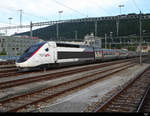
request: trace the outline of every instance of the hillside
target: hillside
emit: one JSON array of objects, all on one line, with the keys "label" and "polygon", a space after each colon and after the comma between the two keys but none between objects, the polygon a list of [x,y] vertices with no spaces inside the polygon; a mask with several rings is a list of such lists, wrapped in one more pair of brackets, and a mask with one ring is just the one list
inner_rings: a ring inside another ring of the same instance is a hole
[{"label": "hillside", "polygon": [[[94,22],[90,21],[92,22],[78,22],[70,23],[72,22],[64,23],[59,24],[59,36],[61,39],[62,40],[66,40],[75,39],[75,31],[78,39],[83,39],[86,34],[90,34],[92,31],[94,34],[95,30],[95,22],[93,21]],[[131,19],[121,19],[119,22],[119,36],[125,36],[134,34],[139,35],[139,19],[135,18]],[[113,37],[116,36],[116,20],[103,20],[97,22],[97,36],[104,37],[105,33],[110,34],[110,32],[113,32]],[[38,29],[33,31],[33,36],[35,36],[43,39],[44,40],[51,40],[49,39],[55,40],[56,38],[56,24],[54,24],[54,25],[43,28]],[[147,32],[145,33],[150,33],[150,19],[144,19],[146,20],[142,20],[142,30],[144,30]],[[29,35],[30,37],[30,32],[24,32],[26,33],[15,34],[18,35]]]}]

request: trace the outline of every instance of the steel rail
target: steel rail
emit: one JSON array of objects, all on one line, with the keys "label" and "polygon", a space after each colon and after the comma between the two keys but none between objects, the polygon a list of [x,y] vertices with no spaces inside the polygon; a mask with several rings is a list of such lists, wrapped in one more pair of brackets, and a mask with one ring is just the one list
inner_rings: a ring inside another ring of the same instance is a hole
[{"label": "steel rail", "polygon": [[138,107],[136,112],[141,112],[142,109],[145,103],[145,101],[147,96],[150,91],[150,83],[146,90],[140,103]]},{"label": "steel rail", "polygon": [[105,110],[111,103],[112,102],[122,93],[126,90],[127,90],[129,86],[130,86],[139,78],[147,71],[150,69],[150,65],[149,67],[147,67],[144,71],[139,74],[133,79],[123,88],[122,88],[107,100],[101,105],[93,111],[96,112],[101,112]]}]

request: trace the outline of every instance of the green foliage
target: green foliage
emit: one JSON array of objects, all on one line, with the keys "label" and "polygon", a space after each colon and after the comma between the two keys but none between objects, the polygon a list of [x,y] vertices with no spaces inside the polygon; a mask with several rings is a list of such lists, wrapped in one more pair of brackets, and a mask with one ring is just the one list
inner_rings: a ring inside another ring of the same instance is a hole
[{"label": "green foliage", "polygon": [[0,53],[0,55],[7,55],[7,54],[4,48],[3,49]]},{"label": "green foliage", "polygon": [[132,46],[128,46],[128,50],[131,51],[136,51],[136,47]]},{"label": "green foliage", "polygon": [[122,45],[118,44],[114,47],[117,49],[121,49],[122,47]]},{"label": "green foliage", "polygon": [[22,53],[17,53],[17,56],[20,56],[21,54]]}]

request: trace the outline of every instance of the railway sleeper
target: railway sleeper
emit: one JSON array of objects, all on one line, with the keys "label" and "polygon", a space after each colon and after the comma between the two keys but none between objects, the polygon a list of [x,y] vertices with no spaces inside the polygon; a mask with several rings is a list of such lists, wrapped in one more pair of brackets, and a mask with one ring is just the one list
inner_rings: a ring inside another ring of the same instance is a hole
[{"label": "railway sleeper", "polygon": [[5,107],[0,106],[0,112],[4,112],[9,108]]},{"label": "railway sleeper", "polygon": [[148,73],[147,75],[147,73],[141,76],[144,77],[148,77],[148,79],[150,74]]},{"label": "railway sleeper", "polygon": [[26,103],[30,101],[16,101],[15,103],[20,104],[24,104],[26,102]]},{"label": "railway sleeper", "polygon": [[112,108],[110,109],[117,108],[118,110],[127,111],[133,111],[135,108],[136,110],[136,108],[132,106],[128,106],[127,104],[127,106],[121,105],[111,105],[107,108]]},{"label": "railway sleeper", "polygon": [[121,112],[119,111],[124,112],[128,112],[132,111],[131,108],[127,107],[113,106],[109,106],[108,109],[107,107],[105,111],[108,112],[106,111],[110,112],[114,112],[112,111],[117,112]]},{"label": "railway sleeper", "polygon": [[124,103],[129,103],[127,104],[131,103],[134,104],[138,104],[140,102],[135,100],[129,101],[126,99],[122,100],[118,99],[113,102]]},{"label": "railway sleeper", "polygon": [[[146,100],[145,106],[150,106],[150,101],[147,101]],[[150,98],[148,99],[149,100],[150,100]]]},{"label": "railway sleeper", "polygon": [[[30,101],[29,100],[25,100],[25,101],[15,101],[12,104],[14,104],[14,103],[18,105],[19,104],[20,107],[22,104],[25,104],[25,103],[30,103]],[[14,105],[13,105],[14,108]],[[11,103],[10,103],[11,104]],[[15,106],[16,107],[16,106]]]},{"label": "railway sleeper", "polygon": [[127,92],[131,93],[135,93],[139,95],[144,92],[146,91],[144,90],[128,90]]},{"label": "railway sleeper", "polygon": [[31,96],[31,100],[33,98],[36,98],[37,99],[42,97],[42,94],[37,94],[39,95],[35,95]]},{"label": "railway sleeper", "polygon": [[128,103],[124,102],[126,103],[122,103],[118,102],[120,103],[114,102],[111,103],[116,106],[121,106],[121,104],[124,108],[124,106],[127,107],[137,107],[137,104]]},{"label": "railway sleeper", "polygon": [[[144,77],[141,78],[145,79],[144,81],[139,80],[138,82],[132,85],[132,88],[136,90],[145,88],[148,84],[149,84],[150,80],[146,80]],[[143,84],[145,85],[142,85]]]},{"label": "railway sleeper", "polygon": [[7,110],[14,108],[15,105],[15,108],[17,104],[14,105],[13,103],[6,103],[8,104],[3,104],[2,108],[3,106],[3,110],[5,108]]},{"label": "railway sleeper", "polygon": [[41,95],[44,96],[42,95],[46,96],[51,95],[50,93],[46,92],[42,92]]},{"label": "railway sleeper", "polygon": [[149,109],[150,112],[150,106],[146,105],[144,107],[144,111],[145,109]]},{"label": "railway sleeper", "polygon": [[[138,100],[137,101],[141,100],[141,96],[142,98],[141,94],[140,96],[132,96],[128,95],[130,96],[123,95],[118,96],[128,100],[129,101],[133,100],[134,99]],[[140,97],[140,98],[139,99],[139,97]]]}]

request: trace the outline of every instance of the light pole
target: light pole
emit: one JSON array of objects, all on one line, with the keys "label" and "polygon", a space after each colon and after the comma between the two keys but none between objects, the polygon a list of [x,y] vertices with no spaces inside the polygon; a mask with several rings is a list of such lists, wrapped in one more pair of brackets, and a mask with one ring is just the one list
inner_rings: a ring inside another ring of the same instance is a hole
[{"label": "light pole", "polygon": [[57,36],[57,40],[59,40],[59,27],[58,23],[59,23],[61,17],[61,13],[63,13],[63,11],[58,11],[59,15],[59,20],[56,25],[56,30]]},{"label": "light pole", "polygon": [[33,24],[31,20],[30,25],[30,37],[32,40],[32,30]]},{"label": "light pole", "polygon": [[124,5],[118,5],[119,8],[120,6],[120,16],[121,14],[121,7],[124,7]]},{"label": "light pole", "polygon": [[63,11],[58,11],[59,15],[59,20],[61,20],[61,13],[63,13]]},{"label": "light pole", "polygon": [[[116,22],[117,32],[117,37],[119,34],[119,14]],[[124,5],[118,5],[118,6],[120,9],[120,16],[121,14],[121,7],[124,7]]]},{"label": "light pole", "polygon": [[20,28],[22,25],[22,16],[23,10],[21,9],[17,11],[21,12],[20,13]]},{"label": "light pole", "polygon": [[[9,22],[9,26],[11,26],[11,20],[14,18],[10,17],[8,18]],[[6,36],[7,34],[7,28],[6,30]]]},{"label": "light pole", "polygon": [[14,18],[10,17],[8,18],[9,22],[10,27],[11,25],[11,20]]}]

